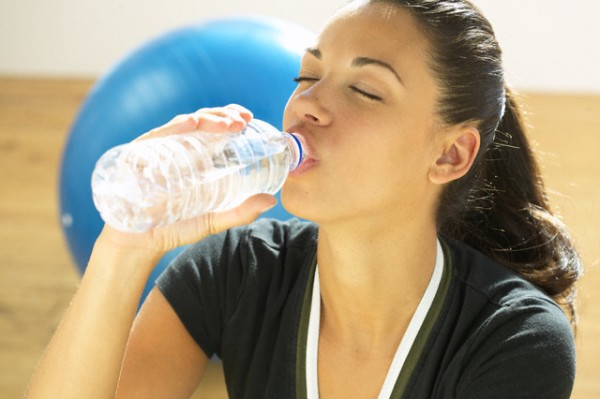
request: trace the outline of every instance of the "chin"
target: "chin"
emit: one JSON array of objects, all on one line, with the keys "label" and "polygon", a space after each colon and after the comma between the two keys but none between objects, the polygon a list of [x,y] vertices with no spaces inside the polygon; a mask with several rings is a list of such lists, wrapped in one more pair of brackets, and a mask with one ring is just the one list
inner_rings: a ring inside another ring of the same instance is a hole
[{"label": "chin", "polygon": [[311,199],[309,193],[296,187],[292,187],[284,185],[281,191],[281,202],[284,209],[292,215],[305,220],[314,220],[316,215],[314,207],[315,203],[314,199]]}]

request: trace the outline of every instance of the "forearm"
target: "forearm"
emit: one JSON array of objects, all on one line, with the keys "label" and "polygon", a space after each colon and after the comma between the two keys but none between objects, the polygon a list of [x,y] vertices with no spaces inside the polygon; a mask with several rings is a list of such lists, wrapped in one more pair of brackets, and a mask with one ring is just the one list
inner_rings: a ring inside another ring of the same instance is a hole
[{"label": "forearm", "polygon": [[31,382],[27,398],[113,398],[118,380],[121,364],[131,327],[142,292],[153,265],[157,259],[149,256],[140,256],[135,253],[118,253],[108,246],[98,241],[95,247],[81,284],[43,357],[38,369]]},{"label": "forearm", "polygon": [[[95,246],[81,284],[50,344],[30,385],[27,398],[110,398],[114,396],[129,335],[140,297],[151,270],[162,254],[173,248],[199,241],[208,235],[253,221],[261,213],[275,205],[276,201],[272,195],[260,194],[252,197],[234,209],[184,220],[165,226],[159,226],[142,233],[130,234],[118,231],[106,226]],[[171,122],[146,134],[146,138],[178,134],[199,130],[219,133],[240,131],[252,118],[252,113],[241,107],[232,105],[224,108],[201,109],[195,113],[174,118]]]}]

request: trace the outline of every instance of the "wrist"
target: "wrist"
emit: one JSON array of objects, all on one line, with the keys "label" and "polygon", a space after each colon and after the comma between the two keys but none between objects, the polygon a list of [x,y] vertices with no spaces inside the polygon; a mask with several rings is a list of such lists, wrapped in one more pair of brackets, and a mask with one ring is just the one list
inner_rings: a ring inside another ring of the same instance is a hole
[{"label": "wrist", "polygon": [[166,251],[162,250],[160,245],[157,245],[142,235],[123,233],[106,226],[101,233],[94,245],[92,253],[92,258],[101,258],[103,263],[107,265],[115,264],[119,269],[130,267],[139,270],[147,270],[149,274],[162,257]]}]

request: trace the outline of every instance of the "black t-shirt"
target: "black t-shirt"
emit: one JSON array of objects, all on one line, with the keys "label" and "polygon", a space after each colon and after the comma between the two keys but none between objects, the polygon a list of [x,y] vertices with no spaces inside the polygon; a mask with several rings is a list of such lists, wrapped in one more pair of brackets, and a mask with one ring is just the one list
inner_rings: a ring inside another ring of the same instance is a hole
[{"label": "black t-shirt", "polygon": [[[222,360],[228,392],[231,398],[305,398],[304,364],[307,297],[312,288],[318,229],[316,225],[295,220],[284,222],[262,219],[250,225],[209,237],[185,250],[162,275],[157,284],[194,339],[209,357],[216,354]],[[537,288],[509,270],[461,243],[442,237],[446,262],[443,282],[401,372],[392,397],[413,398],[569,398],[573,386],[575,371],[574,339],[568,320],[557,305]]]}]

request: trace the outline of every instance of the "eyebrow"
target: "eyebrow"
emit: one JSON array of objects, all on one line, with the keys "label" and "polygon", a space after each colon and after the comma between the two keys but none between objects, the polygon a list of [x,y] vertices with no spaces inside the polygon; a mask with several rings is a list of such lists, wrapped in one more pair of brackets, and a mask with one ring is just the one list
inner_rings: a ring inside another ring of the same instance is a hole
[{"label": "eyebrow", "polygon": [[403,82],[396,70],[389,64],[383,61],[367,57],[356,57],[352,62],[352,66],[359,67],[361,66],[372,65],[383,67],[391,72],[402,85]]},{"label": "eyebrow", "polygon": [[[400,76],[396,70],[388,63],[380,60],[367,57],[356,57],[352,62],[352,67],[358,67],[370,65],[373,65],[385,68],[392,73],[401,84],[404,84]],[[317,48],[307,48],[306,52],[312,55],[316,58],[320,60],[322,59],[322,55],[321,51]]]}]

